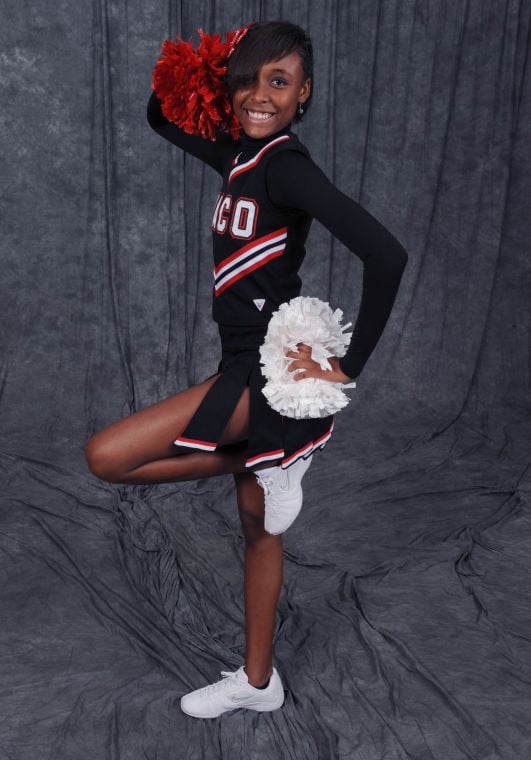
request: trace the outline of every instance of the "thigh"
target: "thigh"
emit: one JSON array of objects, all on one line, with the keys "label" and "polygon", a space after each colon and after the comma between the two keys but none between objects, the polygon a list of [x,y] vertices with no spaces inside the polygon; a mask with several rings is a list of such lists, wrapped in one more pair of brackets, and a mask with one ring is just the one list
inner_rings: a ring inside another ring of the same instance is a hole
[{"label": "thigh", "polygon": [[[90,441],[88,447],[97,450],[103,456],[119,457],[124,467],[133,468],[154,460],[185,454],[191,450],[176,447],[172,442],[183,433],[201,402],[218,376],[217,375],[201,383],[172,396],[112,424],[97,433]],[[247,438],[249,414],[249,393],[246,387],[223,434],[220,445],[226,445],[243,441]]]}]

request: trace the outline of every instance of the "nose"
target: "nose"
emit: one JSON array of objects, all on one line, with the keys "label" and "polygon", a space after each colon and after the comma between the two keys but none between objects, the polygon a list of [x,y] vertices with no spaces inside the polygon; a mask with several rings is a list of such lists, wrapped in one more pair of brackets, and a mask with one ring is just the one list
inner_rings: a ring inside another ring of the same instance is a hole
[{"label": "nose", "polygon": [[252,99],[258,102],[262,103],[268,101],[268,94],[265,86],[263,82],[257,79],[252,89],[251,95]]}]

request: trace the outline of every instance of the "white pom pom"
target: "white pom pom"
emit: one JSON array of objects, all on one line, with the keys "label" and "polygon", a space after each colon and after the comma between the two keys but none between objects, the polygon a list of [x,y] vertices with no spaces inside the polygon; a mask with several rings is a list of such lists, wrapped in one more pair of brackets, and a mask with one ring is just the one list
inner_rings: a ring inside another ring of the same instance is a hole
[{"label": "white pom pom", "polygon": [[341,325],[342,312],[339,308],[333,312],[329,304],[312,297],[297,297],[281,305],[271,318],[264,343],[260,349],[262,371],[267,381],[263,391],[271,407],[282,415],[297,419],[327,417],[348,405],[349,399],[343,391],[343,387],[355,387],[355,383],[345,386],[341,383],[321,379],[309,378],[299,381],[294,380],[295,373],[287,371],[292,358],[285,356],[288,351],[297,350],[297,344],[304,343],[311,347],[313,359],[324,369],[332,370],[328,358],[344,356],[352,334],[345,332],[352,324]]}]

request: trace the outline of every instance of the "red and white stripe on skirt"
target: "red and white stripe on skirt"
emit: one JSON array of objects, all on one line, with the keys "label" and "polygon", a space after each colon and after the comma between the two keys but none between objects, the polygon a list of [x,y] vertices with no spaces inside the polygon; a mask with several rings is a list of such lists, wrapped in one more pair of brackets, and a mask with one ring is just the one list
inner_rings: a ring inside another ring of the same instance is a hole
[{"label": "red and white stripe on skirt", "polygon": [[227,424],[246,386],[249,390],[250,415],[246,467],[253,468],[266,462],[277,463],[286,468],[302,457],[306,457],[325,446],[332,434],[334,424],[333,417],[297,420],[282,416],[271,408],[262,392],[265,382],[260,365],[258,347],[239,351],[224,351],[219,369],[220,374],[205,396],[186,429],[174,441],[175,445],[208,452],[215,451]]}]

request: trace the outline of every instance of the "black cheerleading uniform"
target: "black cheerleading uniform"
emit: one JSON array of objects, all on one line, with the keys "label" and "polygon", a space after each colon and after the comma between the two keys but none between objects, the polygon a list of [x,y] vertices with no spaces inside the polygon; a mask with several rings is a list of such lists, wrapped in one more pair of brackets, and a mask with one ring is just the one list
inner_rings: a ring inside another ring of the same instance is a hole
[{"label": "black cheerleading uniform", "polygon": [[262,391],[265,381],[259,365],[259,347],[263,342],[270,318],[280,305],[299,295],[301,283],[298,272],[305,255],[305,242],[314,216],[364,262],[363,288],[360,308],[350,344],[340,363],[341,370],[351,378],[357,377],[375,346],[388,319],[407,259],[404,249],[388,231],[357,203],[339,191],[312,161],[307,150],[289,128],[260,140],[244,135],[236,142],[223,134],[214,142],[187,134],[163,117],[158,98],[153,93],[148,106],[148,122],[160,135],[214,168],[222,176],[222,186],[215,205],[212,222],[214,264],[213,316],[218,325],[222,348],[220,375],[208,392],[186,429],[175,441],[176,445],[213,452],[246,385],[250,390],[250,411],[247,466],[278,462],[284,467],[324,446],[332,432],[333,418],[295,420],[283,417],[269,407]]}]

